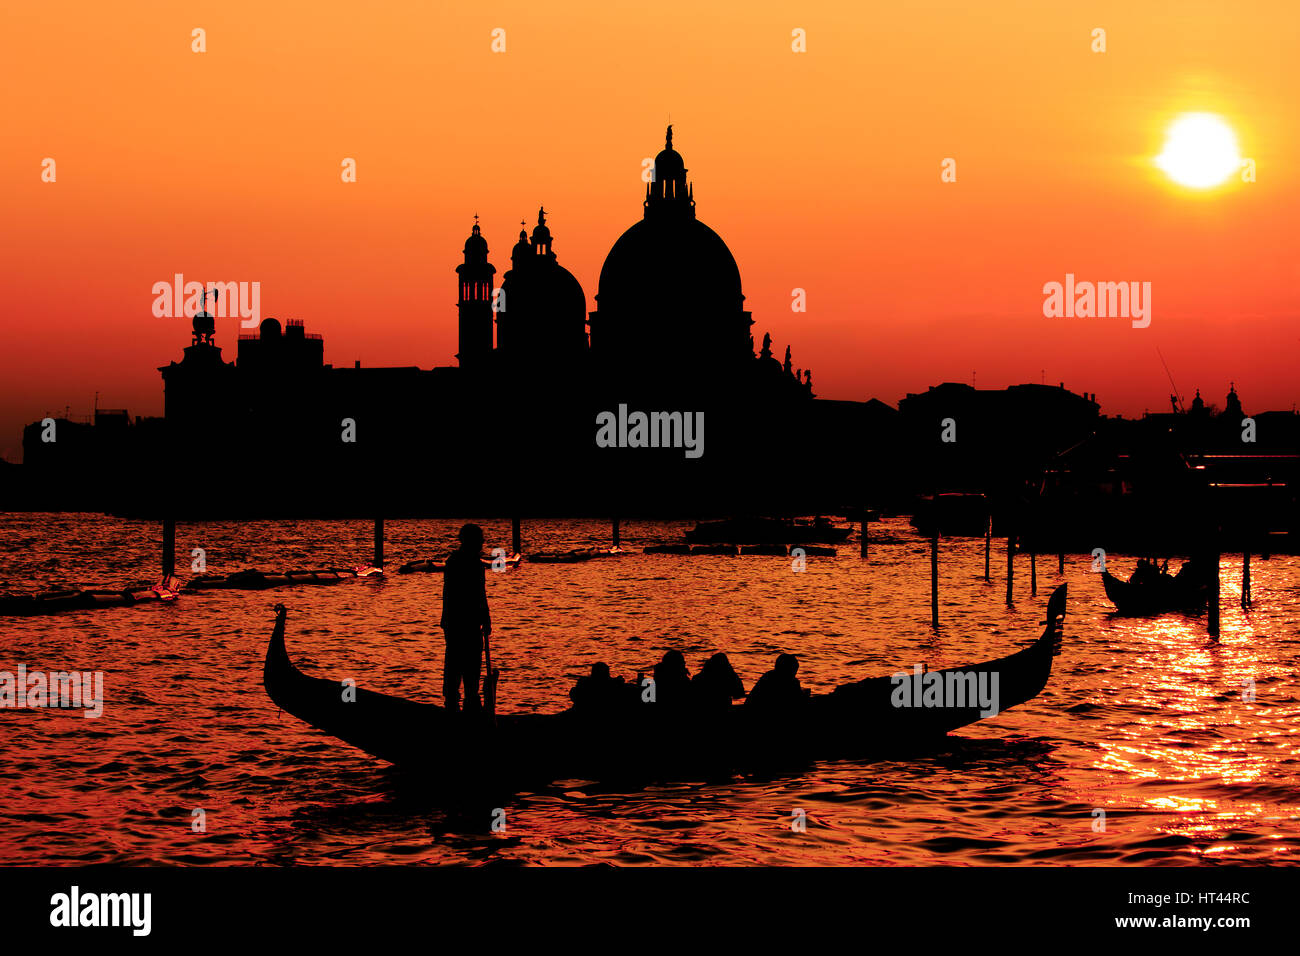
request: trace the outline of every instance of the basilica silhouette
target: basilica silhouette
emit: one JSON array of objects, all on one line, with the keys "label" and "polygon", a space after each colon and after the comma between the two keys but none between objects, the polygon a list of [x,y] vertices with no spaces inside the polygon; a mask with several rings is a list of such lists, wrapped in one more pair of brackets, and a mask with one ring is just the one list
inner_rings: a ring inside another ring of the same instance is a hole
[{"label": "basilica silhouette", "polygon": [[682,156],[672,147],[672,127],[667,128],[665,148],[655,157],[653,177],[646,187],[643,216],[612,247],[601,270],[594,311],[587,312],[585,294],[579,281],[558,262],[544,207],[530,236],[523,224],[499,289],[494,286],[496,270],[476,220],[464,247],[464,262],[456,268],[459,282],[459,368],[472,373],[519,374],[522,369],[540,366],[569,375],[599,366],[643,387],[666,377],[709,386],[746,384],[784,388],[786,396],[811,395],[811,372],[795,378],[788,347],[784,367],[772,357],[770,336],[765,336],[761,354],[755,357],[751,314],[745,310],[739,267],[723,239],[697,217],[693,190]]},{"label": "basilica silhouette", "polygon": [[[860,433],[870,409],[861,403],[816,401],[810,371],[793,368],[790,346],[780,362],[766,334],[757,353],[737,262],[721,237],[697,217],[694,189],[670,126],[645,192],[642,215],[613,245],[601,270],[591,311],[581,282],[560,263],[544,206],[530,232],[523,222],[501,282],[476,216],[457,266],[458,349],[455,366],[365,368],[327,365],[323,341],[300,321],[263,320],[256,334],[239,336],[235,362],[225,361],[206,311],[193,318],[193,340],[181,360],[163,367],[167,445],[160,467],[223,477],[207,484],[214,511],[248,512],[365,513],[377,492],[398,513],[423,514],[510,511],[645,514],[682,510],[780,509],[783,499],[819,498],[846,453],[844,437]],[[688,414],[702,423],[703,451],[688,460],[670,430]],[[597,416],[620,411],[632,423],[615,447],[595,441]],[[670,429],[637,436],[637,413]],[[258,476],[256,492],[240,476]],[[818,438],[831,438],[832,456]]]}]

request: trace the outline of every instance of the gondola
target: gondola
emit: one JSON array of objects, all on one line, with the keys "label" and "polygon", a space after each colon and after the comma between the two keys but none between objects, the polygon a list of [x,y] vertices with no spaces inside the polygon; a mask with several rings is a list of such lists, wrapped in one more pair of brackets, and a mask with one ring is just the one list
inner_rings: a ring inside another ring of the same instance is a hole
[{"label": "gondola", "polygon": [[1162,574],[1147,582],[1136,583],[1118,578],[1106,570],[1101,571],[1106,596],[1115,606],[1119,614],[1127,616],[1144,616],[1175,612],[1197,612],[1205,608],[1209,594],[1209,585],[1203,574],[1190,567],[1176,575]]},{"label": "gondola", "polygon": [[[800,707],[774,715],[737,704],[708,715],[647,702],[596,718],[571,709],[558,713],[487,716],[452,712],[440,706],[357,688],[306,675],[291,662],[285,646],[285,609],[279,607],[264,666],[264,686],[273,703],[310,725],[384,761],[418,770],[433,782],[452,787],[468,782],[513,790],[571,779],[642,785],[656,781],[697,778],[700,773],[744,773],[813,760],[865,757],[940,738],[949,732],[995,714],[972,698],[975,686],[996,688],[996,713],[1033,699],[1046,686],[1063,631],[1066,586],[1059,586],[1049,600],[1044,632],[1032,644],[1003,658],[966,667],[917,674],[915,669],[844,685],[827,694],[810,695]],[[926,688],[937,685],[950,695],[964,687],[965,700],[953,695],[936,706],[926,704]]]}]

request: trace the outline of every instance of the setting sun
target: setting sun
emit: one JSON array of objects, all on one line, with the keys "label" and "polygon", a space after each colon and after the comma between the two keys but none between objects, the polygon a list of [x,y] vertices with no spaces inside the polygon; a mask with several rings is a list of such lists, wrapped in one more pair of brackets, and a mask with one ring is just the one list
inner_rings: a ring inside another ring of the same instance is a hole
[{"label": "setting sun", "polygon": [[1202,190],[1223,183],[1241,167],[1241,160],[1234,132],[1222,118],[1210,113],[1191,113],[1179,117],[1169,128],[1162,153],[1154,161],[1175,183]]}]

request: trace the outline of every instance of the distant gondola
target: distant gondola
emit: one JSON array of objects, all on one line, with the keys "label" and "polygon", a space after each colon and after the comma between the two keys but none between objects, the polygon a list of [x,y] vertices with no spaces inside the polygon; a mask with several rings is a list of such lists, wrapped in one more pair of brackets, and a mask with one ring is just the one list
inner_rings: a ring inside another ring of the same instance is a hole
[{"label": "distant gondola", "polygon": [[1194,564],[1190,563],[1176,575],[1159,574],[1146,581],[1123,580],[1111,574],[1109,570],[1102,570],[1103,585],[1107,596],[1122,616],[1145,616],[1179,611],[1197,612],[1205,608],[1209,594],[1209,583]]},{"label": "distant gondola", "polygon": [[[933,740],[990,715],[974,699],[950,700],[947,706],[923,706],[906,682],[885,675],[842,686],[828,694],[810,695],[802,706],[778,716],[735,705],[714,716],[639,702],[595,720],[571,709],[560,713],[504,715],[492,719],[449,712],[441,706],[355,688],[345,697],[338,681],[307,676],[291,663],[284,642],[285,612],[280,607],[266,657],[263,682],[272,702],[310,725],[385,761],[418,769],[432,781],[455,789],[470,783],[515,789],[573,778],[638,784],[680,778],[685,774],[752,771],[780,762],[866,757]],[[1001,659],[922,675],[922,681],[949,688],[996,687],[996,713],[1034,698],[1046,685],[1063,630],[1066,590],[1063,584],[1051,595],[1043,635],[1027,647]]]}]

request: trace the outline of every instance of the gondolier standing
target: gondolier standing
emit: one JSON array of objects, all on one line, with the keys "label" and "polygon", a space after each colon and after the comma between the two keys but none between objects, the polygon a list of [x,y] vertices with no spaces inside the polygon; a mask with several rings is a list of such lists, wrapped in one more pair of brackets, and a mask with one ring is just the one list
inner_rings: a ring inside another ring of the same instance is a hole
[{"label": "gondolier standing", "polygon": [[445,565],[442,614],[440,625],[444,631],[445,643],[443,692],[447,710],[459,710],[461,684],[465,685],[465,711],[477,711],[480,707],[478,686],[485,640],[491,636],[491,623],[485,588],[485,570],[481,558],[484,536],[481,528],[474,524],[466,524],[459,531],[460,548],[448,558]]}]

